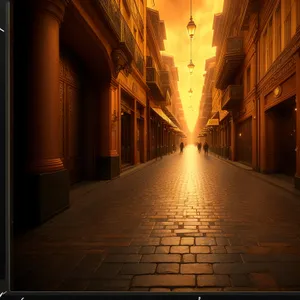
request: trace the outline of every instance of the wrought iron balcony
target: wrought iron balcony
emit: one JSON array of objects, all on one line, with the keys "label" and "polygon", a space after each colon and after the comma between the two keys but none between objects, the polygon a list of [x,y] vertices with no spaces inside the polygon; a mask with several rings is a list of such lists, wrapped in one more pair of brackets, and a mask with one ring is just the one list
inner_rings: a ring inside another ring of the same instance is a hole
[{"label": "wrought iron balcony", "polygon": [[136,44],[136,42],[134,37],[126,21],[122,15],[122,13],[120,17],[121,19],[121,41],[120,39],[121,48],[123,48],[123,50],[127,51],[128,56],[132,59],[129,60],[133,60]]},{"label": "wrought iron balcony", "polygon": [[167,71],[160,71],[160,73],[162,85],[169,86],[170,86],[170,79],[169,72]]},{"label": "wrought iron balcony", "polygon": [[165,96],[163,90],[161,82],[161,78],[160,75],[154,67],[147,67],[146,70],[146,81],[155,99],[156,100],[160,101],[164,101],[165,100]]},{"label": "wrought iron balcony", "polygon": [[119,41],[121,37],[121,14],[120,9],[116,2],[113,0],[98,0],[98,3],[103,13],[104,17],[104,18],[112,30],[116,35]]},{"label": "wrought iron balcony", "polygon": [[134,58],[134,62],[137,68],[141,75],[144,75],[144,57],[142,52],[139,48],[137,44],[135,45]]},{"label": "wrought iron balcony", "polygon": [[238,37],[230,37],[226,39],[224,47],[219,56],[219,60],[218,65],[216,71],[217,76],[216,81],[216,88],[223,90],[230,84],[234,82],[235,77],[236,73],[241,66],[245,56],[243,46],[243,39]]},{"label": "wrought iron balcony", "polygon": [[132,12],[133,18],[134,18],[138,28],[142,36],[144,36],[144,25],[143,18],[138,8],[135,0],[130,0],[133,1],[132,8]]},{"label": "wrought iron balcony", "polygon": [[144,25],[143,18],[138,8],[135,0],[123,0],[123,2],[124,6],[128,13],[132,15],[132,16],[135,21],[136,25],[138,28],[142,36],[144,35]]},{"label": "wrought iron balcony", "polygon": [[231,110],[238,106],[241,102],[243,98],[243,85],[229,85],[226,90],[222,99],[222,100],[221,104],[222,110]]}]

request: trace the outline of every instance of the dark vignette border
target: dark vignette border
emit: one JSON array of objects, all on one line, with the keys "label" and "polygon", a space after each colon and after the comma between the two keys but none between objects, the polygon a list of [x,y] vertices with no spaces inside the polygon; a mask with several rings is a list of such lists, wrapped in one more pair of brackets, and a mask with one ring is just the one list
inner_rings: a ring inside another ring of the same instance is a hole
[{"label": "dark vignette border", "polygon": [[0,224],[0,293],[8,289],[7,275],[9,262],[9,256],[7,250],[9,250],[9,244],[7,238],[7,222],[9,218],[7,214],[9,205],[8,207],[9,177],[8,171],[9,161],[9,157],[7,156],[9,148],[9,128],[8,124],[9,118],[9,58],[9,16],[8,18],[9,10],[9,4],[8,0],[2,0],[0,3],[0,71],[0,132],[1,139],[0,146]]}]

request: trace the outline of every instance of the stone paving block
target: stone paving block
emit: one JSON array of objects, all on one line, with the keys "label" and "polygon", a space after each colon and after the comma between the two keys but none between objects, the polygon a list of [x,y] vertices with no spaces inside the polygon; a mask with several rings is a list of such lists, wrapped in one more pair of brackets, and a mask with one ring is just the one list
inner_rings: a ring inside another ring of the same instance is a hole
[{"label": "stone paving block", "polygon": [[196,262],[196,255],[194,254],[183,254],[182,258],[182,262],[185,263],[192,263]]},{"label": "stone paving block", "polygon": [[120,274],[128,274],[132,275],[141,274],[151,274],[155,273],[156,268],[156,264],[148,263],[137,263],[135,264],[124,264],[121,269],[120,272]]},{"label": "stone paving block", "polygon": [[185,234],[198,233],[198,230],[196,229],[176,229],[175,228],[174,233],[179,234]]},{"label": "stone paving block", "polygon": [[141,254],[151,254],[155,252],[156,248],[155,246],[144,246],[143,248],[142,246],[139,252]]},{"label": "stone paving block", "polygon": [[181,261],[181,256],[178,254],[147,254],[142,256],[141,262],[154,262],[152,263],[168,262],[173,263],[171,262],[177,263]]},{"label": "stone paving block", "polygon": [[164,237],[166,238],[162,238],[161,241],[161,245],[179,245],[180,243],[180,237]]},{"label": "stone paving block", "polygon": [[191,229],[196,230],[197,228],[197,226],[195,225],[186,225],[186,227],[185,225],[183,229]]},{"label": "stone paving block", "polygon": [[225,246],[211,246],[210,248],[210,252],[212,253],[219,254],[223,254],[227,253]]},{"label": "stone paving block", "polygon": [[177,225],[168,225],[167,224],[166,229],[178,229],[179,226]]},{"label": "stone paving block", "polygon": [[197,263],[189,263],[185,264],[181,264],[180,267],[180,273],[185,274],[212,274],[213,272],[212,266],[211,264]]},{"label": "stone paving block", "polygon": [[216,240],[217,245],[223,246],[227,245],[231,245],[229,243],[229,241],[227,238],[223,238],[217,237]]},{"label": "stone paving block", "polygon": [[197,254],[197,262],[201,263],[205,262],[204,263],[208,262],[209,263],[217,263],[236,262],[242,262],[241,257],[239,254]]},{"label": "stone paving block", "polygon": [[203,237],[198,237],[200,238],[196,238],[196,245],[208,245],[208,246],[212,245],[216,245],[216,241],[215,238]]},{"label": "stone paving block", "polygon": [[183,245],[194,245],[195,241],[194,237],[184,237],[182,238],[181,239],[180,244]]},{"label": "stone paving block", "polygon": [[197,253],[195,254],[202,253],[210,253],[210,249],[209,246],[191,246],[190,248],[190,252],[193,253]]},{"label": "stone paving block", "polygon": [[172,253],[185,254],[190,252],[189,246],[171,246],[170,253]]},{"label": "stone paving block", "polygon": [[157,247],[156,248],[155,253],[166,254],[168,254],[170,251],[170,246],[159,246]]},{"label": "stone paving block", "polygon": [[194,275],[175,275],[171,274],[173,275],[143,275],[134,277],[132,284],[132,286],[145,287],[176,287],[180,286],[185,287],[194,287],[196,283],[196,279]]},{"label": "stone paving block", "polygon": [[179,273],[179,264],[175,263],[169,263],[167,264],[158,264],[157,269],[157,273],[168,274],[172,274]]},{"label": "stone paving block", "polygon": [[230,282],[229,277],[228,275],[198,275],[197,278],[197,286],[202,287],[226,287],[231,286]]}]

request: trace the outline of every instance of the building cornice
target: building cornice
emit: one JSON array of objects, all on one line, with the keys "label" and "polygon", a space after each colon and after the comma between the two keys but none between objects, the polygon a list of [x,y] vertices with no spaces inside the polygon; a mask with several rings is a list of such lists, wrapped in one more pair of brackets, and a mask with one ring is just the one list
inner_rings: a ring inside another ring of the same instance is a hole
[{"label": "building cornice", "polygon": [[281,53],[273,63],[268,71],[264,76],[258,83],[258,91],[259,93],[263,91],[265,93],[270,91],[291,74],[291,72],[295,69],[295,65],[296,61],[294,55],[300,47],[300,28],[299,26],[296,33],[292,39],[289,44]]}]

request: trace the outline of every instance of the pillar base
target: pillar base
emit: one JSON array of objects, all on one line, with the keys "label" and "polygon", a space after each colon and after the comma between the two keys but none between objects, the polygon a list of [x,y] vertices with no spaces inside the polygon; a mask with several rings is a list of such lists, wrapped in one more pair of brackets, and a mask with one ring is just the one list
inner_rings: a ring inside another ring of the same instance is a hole
[{"label": "pillar base", "polygon": [[68,170],[61,170],[56,172],[33,175],[28,176],[27,195],[29,200],[31,200],[25,208],[24,218],[23,222],[25,227],[35,227],[43,223],[58,213],[68,208],[69,206],[69,191],[70,189],[69,174]]},{"label": "pillar base", "polygon": [[120,174],[120,157],[118,156],[110,156],[102,157],[102,156],[97,158],[96,163],[96,175],[98,179],[103,180],[109,180],[119,176]]},{"label": "pillar base", "polygon": [[300,176],[295,175],[294,180],[295,188],[300,190]]}]

